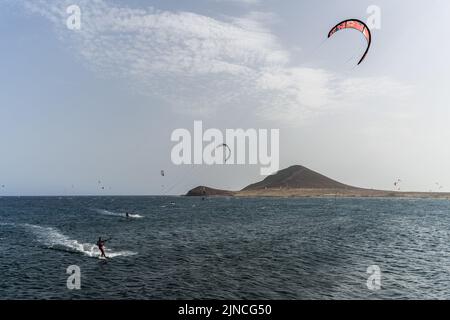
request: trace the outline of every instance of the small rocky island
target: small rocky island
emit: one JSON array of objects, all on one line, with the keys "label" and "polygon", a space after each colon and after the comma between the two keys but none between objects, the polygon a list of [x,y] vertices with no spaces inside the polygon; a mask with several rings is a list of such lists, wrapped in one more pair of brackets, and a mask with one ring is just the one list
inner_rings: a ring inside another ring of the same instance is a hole
[{"label": "small rocky island", "polygon": [[207,187],[203,186],[199,186],[195,188],[190,190],[186,195],[189,196],[232,196],[236,193],[232,191],[221,190]]}]

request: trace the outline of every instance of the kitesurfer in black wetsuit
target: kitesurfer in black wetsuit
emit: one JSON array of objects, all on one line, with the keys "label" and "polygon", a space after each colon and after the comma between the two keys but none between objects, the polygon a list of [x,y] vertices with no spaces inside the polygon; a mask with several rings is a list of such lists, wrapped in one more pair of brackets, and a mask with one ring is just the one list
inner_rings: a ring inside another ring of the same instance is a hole
[{"label": "kitesurfer in black wetsuit", "polygon": [[105,244],[109,239],[102,240],[102,239],[100,236],[97,243],[97,245],[101,253],[101,257],[107,258],[105,254],[105,250],[104,246]]}]

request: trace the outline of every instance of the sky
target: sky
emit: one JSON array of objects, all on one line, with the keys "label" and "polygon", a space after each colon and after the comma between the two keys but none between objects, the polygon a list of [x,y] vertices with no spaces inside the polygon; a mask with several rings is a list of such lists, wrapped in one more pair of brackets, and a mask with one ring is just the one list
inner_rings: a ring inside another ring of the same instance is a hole
[{"label": "sky", "polygon": [[[450,6],[449,1],[359,1],[353,0],[313,2],[309,1],[243,0],[130,1],[108,0],[0,0],[0,195],[122,195],[181,194],[199,184],[236,190],[262,179],[258,165],[175,166],[171,160],[171,133],[178,128],[193,129],[194,120],[202,120],[205,128],[280,129],[280,168],[300,164],[345,183],[366,188],[394,189],[393,183],[401,178],[401,190],[428,191],[450,191],[450,128],[447,123],[450,118],[450,72],[447,16]],[[367,43],[357,31],[342,31],[327,39],[328,31],[339,21],[350,18],[366,21],[370,15],[366,10],[371,4],[380,8],[380,28],[372,30],[372,46],[363,64],[355,66]],[[77,4],[81,10],[81,30],[68,29],[66,7]]]}]

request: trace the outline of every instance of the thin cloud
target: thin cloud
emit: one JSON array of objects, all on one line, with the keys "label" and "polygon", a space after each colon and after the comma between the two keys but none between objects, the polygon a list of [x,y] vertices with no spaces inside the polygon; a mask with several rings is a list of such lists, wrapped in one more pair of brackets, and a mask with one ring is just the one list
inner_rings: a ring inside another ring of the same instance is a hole
[{"label": "thin cloud", "polygon": [[259,0],[212,0],[215,2],[233,3],[235,4],[252,5],[256,5],[261,3],[263,1]]}]

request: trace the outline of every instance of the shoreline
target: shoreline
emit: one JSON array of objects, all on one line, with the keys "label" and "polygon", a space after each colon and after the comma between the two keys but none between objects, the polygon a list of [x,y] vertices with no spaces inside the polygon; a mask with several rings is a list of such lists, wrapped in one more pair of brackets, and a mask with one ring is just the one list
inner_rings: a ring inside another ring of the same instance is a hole
[{"label": "shoreline", "polygon": [[369,190],[360,191],[350,190],[334,190],[336,191],[317,189],[289,189],[285,190],[273,189],[268,190],[236,191],[230,191],[226,194],[189,195],[185,194],[160,195],[154,194],[150,195],[19,195],[1,195],[0,199],[15,198],[96,198],[121,197],[125,198],[130,197],[157,197],[170,197],[174,198],[183,197],[191,197],[196,198],[200,197],[219,198],[228,198],[232,197],[237,198],[387,198],[410,199],[433,199],[450,200],[450,193],[426,192],[418,192],[410,191],[406,192],[400,191],[391,191]]},{"label": "shoreline", "polygon": [[189,197],[198,197],[202,196],[211,197],[225,197],[248,198],[333,198],[388,198],[411,199],[437,199],[450,200],[450,193],[428,192],[402,191],[395,191],[377,190],[353,188],[343,189],[298,188],[280,189],[275,189],[246,190],[236,191],[229,191],[214,189],[209,189],[219,192],[208,192],[205,194],[185,194]]},{"label": "shoreline", "polygon": [[287,189],[283,190],[275,189],[267,189],[265,190],[237,191],[234,196],[238,197],[272,197],[276,198],[285,197],[294,197],[303,198],[312,197],[335,198],[396,198],[415,199],[413,198],[422,199],[441,199],[450,200],[450,193],[426,192],[414,192],[374,190],[366,189]]}]

